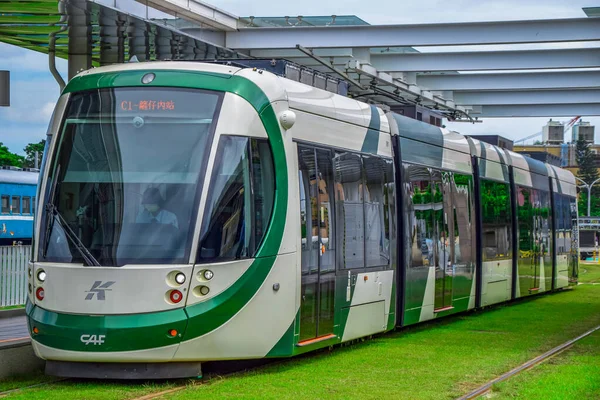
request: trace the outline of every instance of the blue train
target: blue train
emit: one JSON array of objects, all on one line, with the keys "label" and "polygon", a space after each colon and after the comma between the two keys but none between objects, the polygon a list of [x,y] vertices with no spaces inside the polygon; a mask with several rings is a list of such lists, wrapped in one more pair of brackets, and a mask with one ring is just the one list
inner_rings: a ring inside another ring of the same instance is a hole
[{"label": "blue train", "polygon": [[0,167],[0,245],[27,244],[31,243],[36,200],[36,193],[39,171],[32,169],[28,169],[24,170],[12,167]]}]

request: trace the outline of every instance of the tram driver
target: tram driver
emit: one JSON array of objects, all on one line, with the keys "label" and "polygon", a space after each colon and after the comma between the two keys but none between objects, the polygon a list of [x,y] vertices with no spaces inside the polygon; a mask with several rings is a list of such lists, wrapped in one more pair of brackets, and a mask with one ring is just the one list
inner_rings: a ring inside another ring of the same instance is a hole
[{"label": "tram driver", "polygon": [[164,202],[158,188],[152,187],[146,189],[143,195],[141,204],[143,208],[137,216],[136,219],[136,223],[155,223],[171,225],[178,229],[179,227],[177,218],[175,214],[162,208]]}]

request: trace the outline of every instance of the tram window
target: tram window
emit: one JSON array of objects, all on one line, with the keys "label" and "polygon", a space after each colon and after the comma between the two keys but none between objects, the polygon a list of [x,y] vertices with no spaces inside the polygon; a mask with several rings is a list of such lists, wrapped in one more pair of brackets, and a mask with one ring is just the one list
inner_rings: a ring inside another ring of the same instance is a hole
[{"label": "tram window", "polygon": [[506,183],[487,180],[480,180],[480,187],[483,235],[483,243],[482,255],[483,261],[503,260],[512,258],[512,246],[511,241],[512,233],[512,223],[509,185]]},{"label": "tram window", "polygon": [[30,214],[31,212],[31,199],[29,196],[25,196],[24,198],[23,196],[22,213],[25,214]]},{"label": "tram window", "polygon": [[335,196],[333,191],[334,185],[334,174],[332,160],[332,151],[321,149],[316,149],[316,154],[318,177],[317,181],[318,189],[318,204],[319,208],[317,213],[320,241],[321,261],[320,272],[335,271],[335,233],[333,220],[334,218],[334,208]]},{"label": "tram window", "polygon": [[384,196],[385,163],[382,159],[374,157],[363,157],[364,179],[365,179],[364,192],[365,234],[366,267],[389,265],[389,237],[386,233],[385,203]]},{"label": "tram window", "polygon": [[253,256],[265,232],[272,212],[274,180],[272,159],[269,146],[267,142],[251,143],[255,141],[245,137],[222,136],[219,143],[205,209],[198,256],[198,260],[211,262],[245,258]]},{"label": "tram window", "polygon": [[32,214],[35,214],[36,202],[36,197],[33,197],[32,199],[31,206],[32,210]]},{"label": "tram window", "polygon": [[385,233],[385,239],[389,248],[388,253],[390,256],[391,260],[395,260],[396,226],[395,192],[395,182],[394,169],[392,160],[384,160],[385,166],[384,197],[385,202],[384,207]]},{"label": "tram window", "polygon": [[16,196],[12,196],[11,207],[11,213],[14,214],[19,214],[21,213],[20,200],[21,200],[20,197]]},{"label": "tram window", "polygon": [[407,225],[409,229],[410,261],[410,266],[414,268],[419,267],[428,267],[434,265],[434,254],[433,213],[431,176],[428,168],[409,164],[403,164],[403,170],[406,181],[405,186],[406,210]]},{"label": "tram window", "polygon": [[338,257],[340,268],[364,268],[364,220],[363,193],[362,162],[361,157],[355,154],[345,152],[335,154],[334,160],[335,178],[335,189],[337,230],[339,233],[337,237],[340,256]]},{"label": "tram window", "polygon": [[452,216],[449,181],[451,174],[447,172],[431,169],[431,180],[433,192],[433,218],[435,239],[434,241],[435,253],[437,257],[434,265],[438,268],[444,269],[445,267],[454,263],[452,238],[450,234],[449,226]]},{"label": "tram window", "polygon": [[550,203],[549,192],[544,190],[537,190],[538,208],[539,231],[540,255],[546,257],[545,262],[549,263],[553,262],[548,258],[552,253],[552,249],[553,241],[551,240],[552,220],[551,222]]},{"label": "tram window", "polygon": [[10,212],[10,203],[9,205],[10,200],[9,196],[5,195],[4,195],[2,196],[1,197],[1,213],[4,214],[9,214]]},{"label": "tram window", "polygon": [[452,231],[454,236],[454,260],[457,265],[466,265],[474,262],[472,242],[473,230],[471,210],[472,210],[472,176],[455,173],[450,183],[451,187],[453,210],[454,218]]},{"label": "tram window", "polygon": [[273,207],[275,190],[274,173],[272,154],[269,144],[266,141],[250,140],[251,150],[252,178],[253,185],[255,224],[254,222],[255,229],[254,233],[255,237],[255,246],[258,248],[268,228]]},{"label": "tram window", "polygon": [[318,270],[318,257],[320,249],[318,241],[318,234],[317,189],[315,151],[313,148],[298,147],[299,176],[300,202],[301,242],[301,266],[302,274],[306,274],[314,272]]},{"label": "tram window", "polygon": [[518,228],[519,232],[518,236],[519,240],[519,258],[528,258],[531,253],[534,249],[533,242],[533,235],[534,231],[533,226],[533,210],[534,196],[531,189],[522,187],[518,187],[518,193],[517,197],[518,203]]}]

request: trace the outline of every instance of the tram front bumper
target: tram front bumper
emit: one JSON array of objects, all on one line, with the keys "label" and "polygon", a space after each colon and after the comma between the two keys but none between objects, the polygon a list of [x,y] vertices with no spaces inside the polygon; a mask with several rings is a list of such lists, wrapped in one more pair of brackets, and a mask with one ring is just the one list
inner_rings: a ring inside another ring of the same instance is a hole
[{"label": "tram front bumper", "polygon": [[172,360],[187,327],[187,315],[183,308],[155,313],[116,315],[84,315],[56,313],[28,304],[27,310],[28,324],[34,350],[39,357],[47,360],[93,362],[114,362],[118,363],[137,362],[168,362]]}]

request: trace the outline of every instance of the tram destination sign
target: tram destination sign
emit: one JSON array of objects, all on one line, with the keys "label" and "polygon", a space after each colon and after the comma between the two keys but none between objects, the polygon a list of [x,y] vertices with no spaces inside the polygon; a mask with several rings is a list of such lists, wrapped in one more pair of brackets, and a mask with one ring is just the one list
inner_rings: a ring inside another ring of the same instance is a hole
[{"label": "tram destination sign", "polygon": [[0,107],[3,106],[7,107],[10,106],[10,72],[6,71],[0,70]]}]

